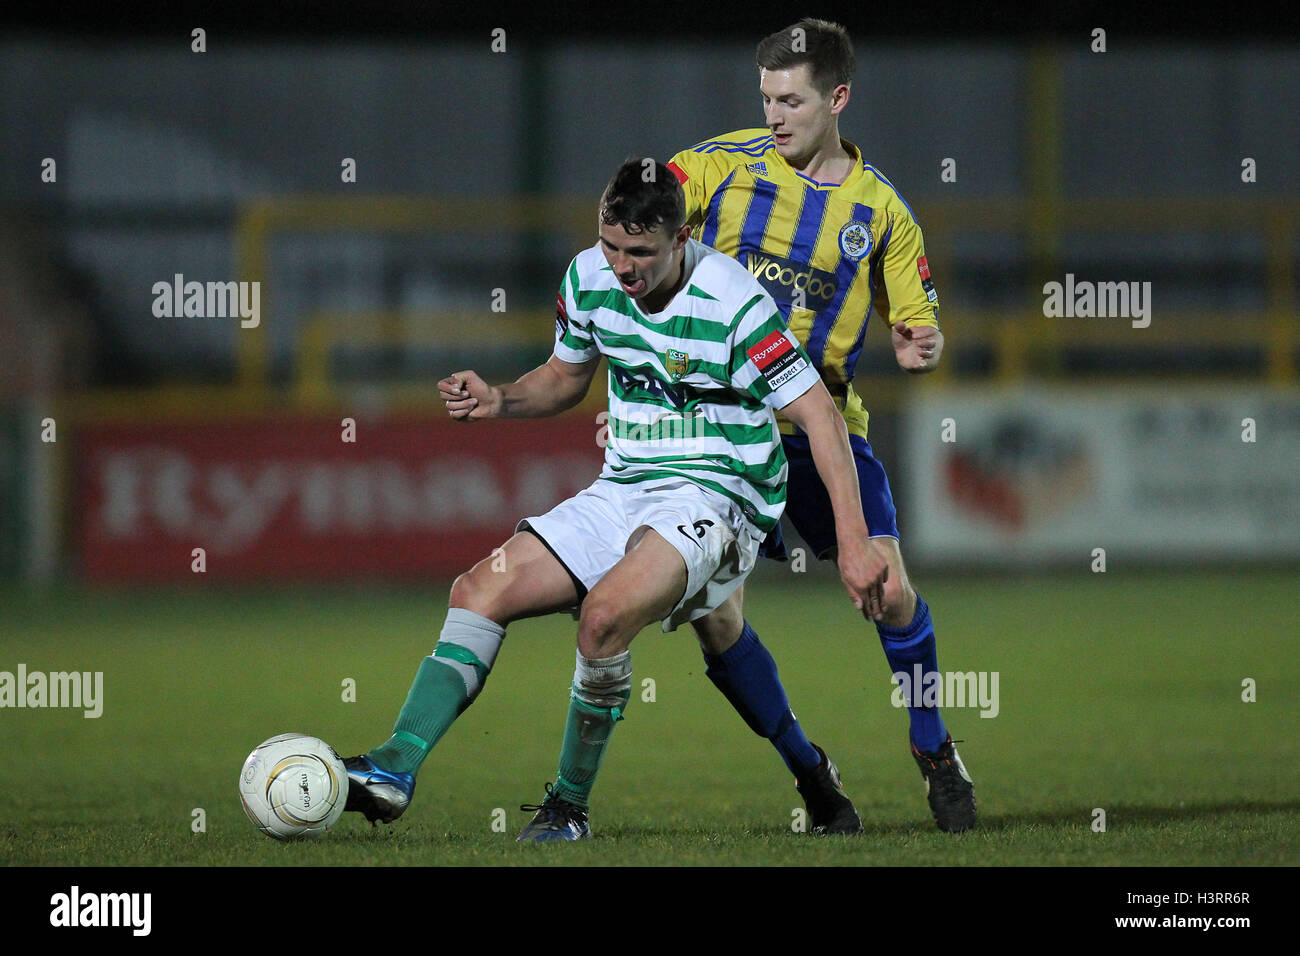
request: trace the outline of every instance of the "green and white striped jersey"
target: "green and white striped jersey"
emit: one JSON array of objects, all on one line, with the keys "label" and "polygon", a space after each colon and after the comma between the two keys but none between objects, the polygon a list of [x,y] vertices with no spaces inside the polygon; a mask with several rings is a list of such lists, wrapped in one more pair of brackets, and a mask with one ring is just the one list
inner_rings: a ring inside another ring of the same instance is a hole
[{"label": "green and white striped jersey", "polygon": [[787,464],[772,410],[786,406],[820,380],[769,294],[740,263],[692,239],[685,250],[686,282],[662,312],[649,316],[623,291],[598,244],[578,254],[568,268],[557,297],[555,356],[569,363],[585,363],[604,354],[609,366],[609,401],[603,479],[626,484],[676,478],[687,479],[734,500],[746,518],[763,536],[776,526],[784,507]]}]

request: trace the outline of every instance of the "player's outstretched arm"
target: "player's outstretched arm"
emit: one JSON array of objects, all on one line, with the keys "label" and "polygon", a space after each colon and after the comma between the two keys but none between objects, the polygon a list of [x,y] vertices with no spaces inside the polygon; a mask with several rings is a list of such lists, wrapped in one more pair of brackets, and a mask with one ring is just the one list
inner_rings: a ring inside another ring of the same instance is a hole
[{"label": "player's outstretched arm", "polygon": [[784,415],[808,435],[810,448],[819,475],[829,494],[835,522],[838,547],[838,563],[842,580],[856,607],[874,620],[880,620],[883,613],[883,592],[888,573],[888,560],[885,551],[872,541],[863,514],[856,469],[845,423],[824,384],[820,382],[782,409]]},{"label": "player's outstretched arm", "polygon": [[438,383],[439,393],[453,420],[474,420],[497,417],[527,418],[551,416],[574,406],[585,396],[599,363],[599,358],[580,364],[570,363],[553,356],[545,364],[527,373],[514,383],[492,387],[471,370],[457,372]]}]

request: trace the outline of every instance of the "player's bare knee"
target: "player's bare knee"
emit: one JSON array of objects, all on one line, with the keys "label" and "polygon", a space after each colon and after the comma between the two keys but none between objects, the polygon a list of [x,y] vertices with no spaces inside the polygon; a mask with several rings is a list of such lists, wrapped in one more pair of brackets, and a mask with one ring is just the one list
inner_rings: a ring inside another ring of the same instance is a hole
[{"label": "player's bare knee", "polygon": [[711,625],[707,617],[691,622],[698,640],[703,651],[708,654],[717,654],[723,652],[717,648],[722,642],[719,628],[715,624]]},{"label": "player's bare knee", "polygon": [[492,599],[495,589],[486,586],[477,567],[458,576],[453,582],[449,599],[449,606],[471,611],[477,614],[493,619],[495,610]]},{"label": "player's bare knee", "polygon": [[609,602],[589,597],[582,606],[578,631],[578,649],[585,658],[601,658],[614,656],[626,649],[621,618],[618,609]]},{"label": "player's bare knee", "polygon": [[717,655],[724,653],[734,645],[739,637],[744,625],[742,614],[738,608],[734,610],[725,605],[707,615],[691,623],[703,651],[708,654]]},{"label": "player's bare knee", "polygon": [[916,605],[916,593],[905,579],[901,580],[892,579],[885,582],[883,598],[883,623],[891,627],[904,627],[910,624],[915,613]]}]

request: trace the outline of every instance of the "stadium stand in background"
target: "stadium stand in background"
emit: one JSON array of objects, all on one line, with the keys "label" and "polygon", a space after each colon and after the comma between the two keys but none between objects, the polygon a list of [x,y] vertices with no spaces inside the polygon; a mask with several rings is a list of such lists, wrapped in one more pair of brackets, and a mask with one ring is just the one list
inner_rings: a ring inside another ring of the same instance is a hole
[{"label": "stadium stand in background", "polygon": [[[236,532],[214,517],[230,474],[284,508],[262,515],[264,531],[316,507],[353,513],[355,534],[381,525],[427,535],[451,514],[490,513],[497,524],[472,525],[489,541],[529,487],[557,493],[595,467],[575,445],[562,466],[537,460],[502,482],[498,498],[428,510],[439,477],[431,461],[374,460],[356,481],[318,460],[342,418],[423,423],[393,443],[448,441],[433,383],[451,368],[473,366],[490,378],[513,378],[549,354],[555,284],[571,256],[593,240],[592,206],[604,172],[628,154],[666,156],[708,133],[759,122],[757,90],[740,82],[750,47],[688,46],[659,64],[664,96],[648,116],[624,117],[590,78],[608,74],[617,50],[556,42],[545,55],[496,58],[454,46],[245,46],[202,64],[159,44],[79,50],[36,38],[0,44],[5,75],[25,76],[24,96],[0,100],[4,223],[0,236],[0,407],[3,574],[44,578],[59,572],[92,578],[130,562],[116,546],[138,533],[134,554],[157,553],[169,533],[181,571],[189,539]],[[1300,67],[1285,49],[1117,50],[1100,71],[1087,52],[999,47],[876,48],[863,44],[857,107],[844,130],[907,196],[924,228],[948,340],[943,366],[923,383],[899,373],[879,324],[869,330],[856,381],[872,415],[872,441],[893,458],[902,489],[923,463],[907,446],[927,424],[916,417],[955,388],[1063,388],[1108,398],[1136,386],[1211,388],[1230,396],[1280,395],[1276,419],[1290,422],[1300,345],[1296,331],[1297,185],[1273,178],[1295,145]],[[1143,330],[1120,318],[1045,318],[1042,285],[1070,274],[1087,281],[1151,282],[1154,320]],[[185,280],[260,282],[261,322],[245,330],[236,319],[161,319],[151,313],[154,283]],[[222,460],[222,448],[276,447],[315,428],[316,443],[285,460],[318,483],[280,486],[275,457]],[[185,463],[169,471],[143,455],[175,438]],[[1077,491],[1080,473],[1057,464],[1034,479]],[[59,422],[57,453],[42,450],[40,422]],[[57,182],[40,181],[43,156],[58,159]],[[298,574],[319,573],[303,540]],[[1243,158],[1258,162],[1258,182],[1242,182]],[[969,463],[932,463],[946,474],[971,474]],[[260,563],[243,556],[243,568],[276,566],[270,544]],[[1297,557],[1268,538],[1259,555]],[[357,161],[355,184],[339,175],[345,157]],[[165,497],[190,480],[204,495]],[[956,182],[940,178],[947,157],[955,160]],[[591,421],[599,398],[571,414]],[[558,441],[539,429],[517,441]],[[987,507],[1008,489],[975,496]],[[491,475],[489,449],[476,461]]]}]

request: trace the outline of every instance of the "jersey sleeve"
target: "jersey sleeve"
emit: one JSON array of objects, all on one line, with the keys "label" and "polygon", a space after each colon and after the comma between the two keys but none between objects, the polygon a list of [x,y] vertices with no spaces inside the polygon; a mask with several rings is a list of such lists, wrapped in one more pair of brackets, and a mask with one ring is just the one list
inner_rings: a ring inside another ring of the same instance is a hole
[{"label": "jersey sleeve", "polygon": [[739,316],[733,335],[731,378],[732,387],[748,394],[774,409],[780,409],[801,396],[820,381],[820,376],[793,334],[788,330],[785,320],[768,294],[761,291],[748,301]]},{"label": "jersey sleeve", "polygon": [[[713,194],[734,171],[741,154],[721,149],[707,152],[696,146],[678,152],[667,163],[684,191],[686,203],[686,222],[695,232],[701,227],[706,217]],[[724,142],[733,137],[747,135],[743,132],[722,137]]]},{"label": "jersey sleeve", "polygon": [[686,209],[686,222],[694,231],[703,220],[708,201],[708,193],[705,182],[707,169],[707,164],[702,156],[691,149],[687,149],[676,154],[668,161],[667,165],[677,179],[684,192]]},{"label": "jersey sleeve", "polygon": [[879,285],[880,293],[876,305],[880,314],[886,316],[890,326],[902,320],[910,327],[938,327],[938,296],[933,284],[927,259],[921,230],[910,214],[900,210],[893,213],[888,241],[882,254],[880,265],[883,281]]},{"label": "jersey sleeve", "polygon": [[579,282],[576,257],[562,280],[556,299],[555,341],[553,354],[563,361],[575,364],[583,364],[597,357],[599,352],[586,316],[576,306]]}]

